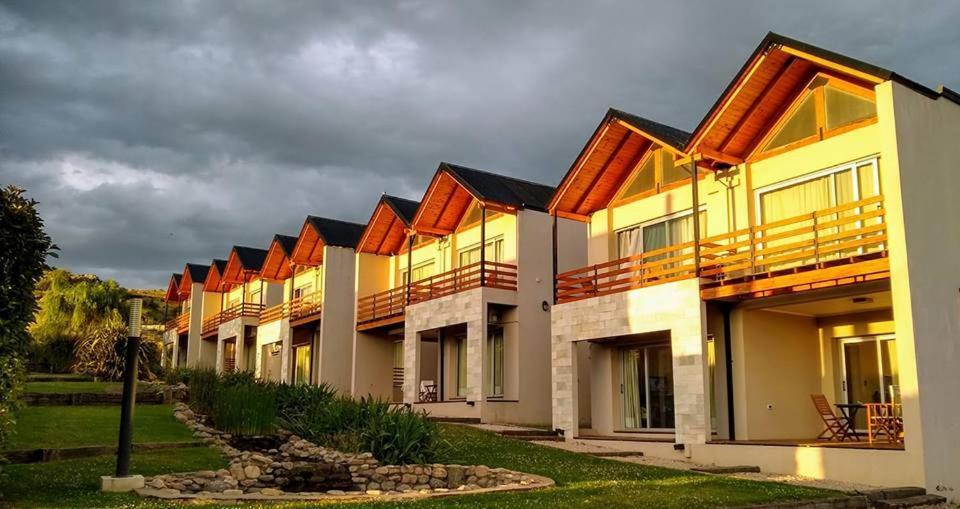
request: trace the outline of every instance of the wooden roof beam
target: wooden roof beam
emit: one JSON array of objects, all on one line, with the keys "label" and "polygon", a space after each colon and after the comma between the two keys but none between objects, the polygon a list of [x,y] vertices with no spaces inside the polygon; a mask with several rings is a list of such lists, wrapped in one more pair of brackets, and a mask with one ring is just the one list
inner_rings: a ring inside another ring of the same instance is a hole
[{"label": "wooden roof beam", "polygon": [[776,89],[776,85],[780,78],[786,74],[791,67],[798,61],[795,57],[791,56],[775,74],[746,111],[726,135],[717,148],[720,153],[725,152],[736,135],[743,126],[751,117],[765,100],[772,90]]},{"label": "wooden roof beam", "polygon": [[390,233],[397,220],[396,214],[392,217],[381,240],[378,244],[376,248],[374,253],[378,255],[384,254],[381,252],[383,247],[390,235]]},{"label": "wooden roof beam", "polygon": [[575,163],[576,168],[569,177],[562,184],[547,207],[552,210],[557,208],[561,199],[571,184],[575,181],[577,176],[585,163],[590,157],[608,131],[612,122],[607,121],[602,129],[589,143],[589,147],[579,158]]},{"label": "wooden roof beam", "polygon": [[843,65],[798,49],[787,46],[780,46],[779,49],[785,53],[811,62],[819,66],[845,74],[875,85],[885,81],[883,78],[861,71]]},{"label": "wooden roof beam", "polygon": [[593,177],[582,196],[576,202],[572,209],[574,213],[580,213],[580,209],[583,204],[591,192],[612,163],[619,156],[626,144],[633,135],[633,130],[627,130],[623,137],[618,143],[616,147],[594,176]]}]

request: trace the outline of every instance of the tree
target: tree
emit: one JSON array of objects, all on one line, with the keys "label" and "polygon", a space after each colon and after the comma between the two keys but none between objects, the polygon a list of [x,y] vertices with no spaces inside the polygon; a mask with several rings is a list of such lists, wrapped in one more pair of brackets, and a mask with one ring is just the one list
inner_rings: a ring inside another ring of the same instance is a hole
[{"label": "tree", "polygon": [[[126,324],[118,311],[114,310],[112,315],[87,332],[85,337],[76,343],[74,368],[79,372],[109,380],[119,380],[123,377],[127,340],[126,334],[127,330]],[[161,351],[156,342],[144,341],[140,343],[139,353],[138,376],[140,380],[154,380],[155,376],[150,367],[157,365]]]},{"label": "tree", "polygon": [[23,380],[23,361],[29,341],[28,326],[33,319],[37,306],[35,294],[36,286],[47,267],[46,256],[55,256],[56,247],[45,232],[43,222],[36,209],[37,201],[23,197],[24,190],[13,185],[0,190],[0,445],[4,442],[14,422],[13,412],[18,408]]}]

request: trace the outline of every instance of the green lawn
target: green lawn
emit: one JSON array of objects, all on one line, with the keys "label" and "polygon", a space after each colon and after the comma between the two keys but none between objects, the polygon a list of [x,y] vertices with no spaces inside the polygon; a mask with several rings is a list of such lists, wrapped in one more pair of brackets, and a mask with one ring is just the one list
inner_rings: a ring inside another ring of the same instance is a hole
[{"label": "green lawn", "polygon": [[[116,444],[120,410],[118,406],[44,406],[24,407],[18,414],[15,432],[3,449],[56,448],[90,445],[105,445]],[[138,443],[188,441],[192,439],[192,433],[173,418],[172,406],[167,405],[138,405],[134,417],[134,441]]]},{"label": "green lawn", "polygon": [[[389,509],[455,508],[517,508],[596,507],[606,509],[626,507],[684,508],[736,506],[782,500],[810,499],[838,495],[834,492],[772,483],[765,483],[658,468],[595,458],[504,438],[467,427],[451,425],[443,427],[451,448],[445,461],[509,468],[550,477],[557,481],[557,488],[532,492],[477,495],[412,502],[351,503],[325,504],[324,507]],[[111,471],[113,461],[110,457],[5,467],[6,478],[0,478],[0,492],[4,493],[8,502],[17,507],[181,507],[174,504],[143,500],[131,495],[104,496],[96,493],[98,476]],[[208,448],[134,454],[133,471],[144,474],[218,468],[227,463]],[[243,505],[238,507],[267,507],[304,508],[318,505],[317,504]]]},{"label": "green lawn", "polygon": [[68,381],[62,381],[60,382],[27,382],[25,385],[25,392],[32,393],[43,393],[47,394],[60,393],[112,393],[121,394],[123,385],[119,382]]}]

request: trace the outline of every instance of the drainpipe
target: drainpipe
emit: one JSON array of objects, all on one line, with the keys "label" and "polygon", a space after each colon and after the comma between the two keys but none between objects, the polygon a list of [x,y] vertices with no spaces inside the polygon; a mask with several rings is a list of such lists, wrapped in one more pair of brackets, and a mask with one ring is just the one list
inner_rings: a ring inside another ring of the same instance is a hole
[{"label": "drainpipe", "polygon": [[728,428],[728,439],[732,441],[736,439],[735,426],[734,401],[733,378],[733,361],[732,348],[731,325],[731,314],[733,305],[722,301],[720,304],[723,320],[724,345],[725,361],[726,400]]}]

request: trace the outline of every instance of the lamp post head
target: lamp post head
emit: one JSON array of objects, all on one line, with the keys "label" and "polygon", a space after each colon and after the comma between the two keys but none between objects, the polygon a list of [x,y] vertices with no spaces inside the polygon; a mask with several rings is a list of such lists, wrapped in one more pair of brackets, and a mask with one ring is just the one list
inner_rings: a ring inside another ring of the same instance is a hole
[{"label": "lamp post head", "polygon": [[129,300],[128,331],[127,336],[133,338],[141,338],[141,332],[142,298],[134,298]]}]

